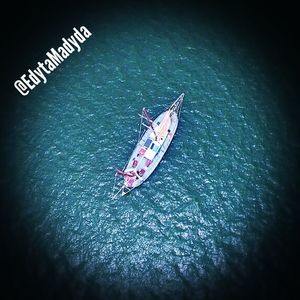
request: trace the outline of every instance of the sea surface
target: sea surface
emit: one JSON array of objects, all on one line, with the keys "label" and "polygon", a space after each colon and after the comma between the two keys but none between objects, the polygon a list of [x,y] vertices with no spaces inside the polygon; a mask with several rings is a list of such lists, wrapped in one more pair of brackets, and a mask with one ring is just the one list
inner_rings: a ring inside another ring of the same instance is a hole
[{"label": "sea surface", "polygon": [[[37,86],[18,107],[16,114],[18,121],[12,136],[14,163],[17,170],[17,191],[25,196],[19,204],[20,220],[18,226],[26,227],[31,239],[31,247],[47,253],[59,273],[72,272],[83,282],[91,282],[101,298],[131,299],[135,297],[151,298],[198,298],[211,296],[221,278],[230,278],[236,282],[242,281],[248,269],[249,257],[259,256],[259,248],[275,227],[284,204],[285,181],[294,167],[292,151],[297,148],[297,143],[281,105],[276,80],[259,49],[221,25],[205,19],[196,22],[166,14],[131,18],[126,13],[97,24],[96,16],[84,24],[93,34],[83,45],[80,53],[74,53],[49,76],[47,84]],[[110,199],[116,169],[124,166],[137,141],[141,108],[147,107],[151,116],[155,116],[174,101],[181,93],[185,94],[179,126],[173,142],[156,171],[143,185],[126,196],[115,200]],[[60,46],[61,41],[59,32],[54,47]],[[33,68],[42,57],[33,57]],[[285,208],[285,218],[290,215],[289,209]],[[81,296],[85,293],[78,289]]]}]

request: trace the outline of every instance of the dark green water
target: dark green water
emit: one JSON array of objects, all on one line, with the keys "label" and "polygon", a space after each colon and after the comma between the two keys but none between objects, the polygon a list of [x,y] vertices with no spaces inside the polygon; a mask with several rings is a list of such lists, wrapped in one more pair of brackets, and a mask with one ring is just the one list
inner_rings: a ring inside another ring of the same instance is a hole
[{"label": "dark green water", "polygon": [[[212,290],[220,276],[237,277],[245,272],[247,256],[255,254],[260,244],[275,225],[278,212],[284,205],[282,179],[293,166],[293,159],[286,160],[286,153],[297,145],[284,114],[278,104],[278,97],[274,88],[274,80],[257,51],[221,26],[204,21],[196,26],[192,21],[156,18],[130,19],[125,15],[98,27],[96,19],[85,25],[94,35],[83,45],[80,53],[74,54],[49,76],[47,84],[36,88],[18,108],[17,115],[20,120],[15,130],[15,163],[18,167],[18,187],[25,199],[20,203],[21,219],[25,219],[34,243],[32,247],[38,247],[49,253],[59,268],[67,263],[83,278],[107,285],[125,297],[144,295],[152,297],[177,293],[179,298],[186,289],[193,296],[203,296],[204,288]],[[153,116],[177,98],[183,91],[185,95],[180,123],[175,139],[157,170],[146,183],[128,196],[112,202],[110,195],[116,167],[123,167],[137,140],[139,120],[137,115],[145,105]]]}]

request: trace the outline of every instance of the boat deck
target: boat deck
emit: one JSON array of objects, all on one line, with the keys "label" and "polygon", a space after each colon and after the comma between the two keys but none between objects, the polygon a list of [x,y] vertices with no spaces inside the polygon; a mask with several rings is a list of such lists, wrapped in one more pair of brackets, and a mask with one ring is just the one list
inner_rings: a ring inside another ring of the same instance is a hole
[{"label": "boat deck", "polygon": [[[147,110],[143,107],[143,113],[141,116],[141,124],[143,124],[143,118],[147,120],[151,127],[144,125],[148,128],[144,133],[142,137],[138,142],[131,155],[126,166],[122,171],[117,169],[115,176],[115,181],[113,189],[113,194],[112,198],[114,199],[121,193],[122,196],[126,194],[146,181],[156,168],[157,167],[172,141],[176,131],[177,130],[184,93],[182,93],[170,106],[153,121],[150,118]],[[116,193],[114,193],[116,186],[116,176],[120,174],[124,178]]]},{"label": "boat deck", "polygon": [[138,143],[131,156],[125,169],[126,173],[132,174],[132,177],[128,176],[125,177],[124,182],[125,186],[130,189],[136,187],[140,185],[150,176],[161,160],[163,156],[170,144],[176,131],[178,124],[178,119],[177,114],[173,114],[169,117],[169,110],[161,114],[154,120],[152,124],[154,129],[157,133],[157,141],[155,141],[155,136],[151,128],[147,129],[140,141]]}]

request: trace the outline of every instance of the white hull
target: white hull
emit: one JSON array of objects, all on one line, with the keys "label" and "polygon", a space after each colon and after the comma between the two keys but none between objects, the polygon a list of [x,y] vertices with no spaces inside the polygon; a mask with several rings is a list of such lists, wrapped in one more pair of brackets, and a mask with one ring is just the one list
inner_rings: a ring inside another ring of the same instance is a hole
[{"label": "white hull", "polygon": [[173,139],[178,126],[180,111],[184,95],[183,93],[168,109],[159,115],[156,119],[152,121],[152,125],[153,129],[150,127],[146,130],[142,137],[137,144],[130,157],[126,166],[123,171],[126,174],[132,174],[132,175],[124,177],[124,181],[122,186],[114,198],[121,192],[124,195],[145,182],[154,171],[162,159]]}]

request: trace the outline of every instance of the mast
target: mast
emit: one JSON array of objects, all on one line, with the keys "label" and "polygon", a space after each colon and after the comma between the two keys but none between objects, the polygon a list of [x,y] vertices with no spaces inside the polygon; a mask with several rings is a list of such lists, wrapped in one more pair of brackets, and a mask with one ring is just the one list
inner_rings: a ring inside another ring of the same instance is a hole
[{"label": "mast", "polygon": [[152,121],[146,108],[143,108],[143,113],[144,113],[149,124],[155,135],[155,136],[157,140],[157,136],[153,126],[153,121]]},{"label": "mast", "polygon": [[153,131],[154,131],[153,124],[152,126],[153,121],[152,121],[146,108],[143,108],[143,111],[146,117],[149,124]]}]

